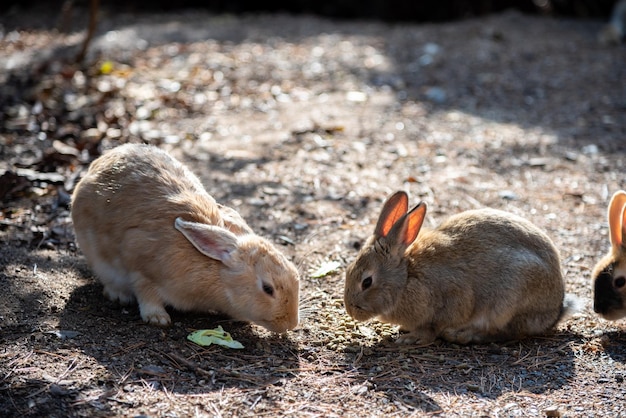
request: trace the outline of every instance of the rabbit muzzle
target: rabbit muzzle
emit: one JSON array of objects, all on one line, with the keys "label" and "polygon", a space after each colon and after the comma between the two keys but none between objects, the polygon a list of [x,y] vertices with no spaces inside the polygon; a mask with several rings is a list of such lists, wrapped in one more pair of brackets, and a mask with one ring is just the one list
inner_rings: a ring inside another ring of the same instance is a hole
[{"label": "rabbit muzzle", "polygon": [[354,319],[358,321],[364,321],[369,319],[376,315],[376,314],[360,306],[355,304],[347,303],[346,306],[346,310],[349,316]]}]

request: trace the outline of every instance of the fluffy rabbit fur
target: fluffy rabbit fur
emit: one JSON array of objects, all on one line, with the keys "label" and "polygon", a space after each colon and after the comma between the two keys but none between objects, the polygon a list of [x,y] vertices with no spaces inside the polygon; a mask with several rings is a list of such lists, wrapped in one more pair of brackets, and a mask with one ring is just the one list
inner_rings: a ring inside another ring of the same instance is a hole
[{"label": "fluffy rabbit fur", "polygon": [[137,299],[142,320],[157,325],[170,325],[171,319],[165,309],[166,305],[182,310],[222,312],[236,319],[255,323],[275,332],[283,332],[298,326],[299,275],[293,264],[268,241],[255,234],[235,210],[218,204],[206,191],[197,177],[167,153],[153,146],[128,144],[118,147],[106,153],[91,164],[87,174],[78,184],[72,198],[72,216],[78,244],[104,287],[104,294],[125,304]]},{"label": "fluffy rabbit fur", "polygon": [[609,204],[608,215],[611,248],[608,254],[597,263],[592,273],[594,284],[594,311],[610,321],[626,317],[626,243],[624,239],[626,235],[626,191],[618,191],[613,196]]},{"label": "fluffy rabbit fur", "polygon": [[472,210],[451,217],[437,229],[420,232],[427,206],[422,202],[407,213],[408,199],[406,192],[397,192],[385,203],[373,234],[364,245],[354,262],[347,268],[344,298],[347,313],[355,319],[363,321],[375,317],[382,321],[400,325],[407,333],[400,336],[398,342],[427,344],[438,338],[461,344],[515,339],[543,333],[555,325],[569,307],[570,301],[565,302],[559,255],[551,241],[540,229],[521,217],[493,209]]}]

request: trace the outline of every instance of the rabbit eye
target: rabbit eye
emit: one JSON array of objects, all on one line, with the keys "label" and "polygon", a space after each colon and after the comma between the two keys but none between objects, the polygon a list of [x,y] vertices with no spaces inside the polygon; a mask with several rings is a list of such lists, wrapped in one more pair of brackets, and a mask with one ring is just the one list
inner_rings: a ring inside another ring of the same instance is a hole
[{"label": "rabbit eye", "polygon": [[369,288],[372,284],[373,280],[371,276],[369,276],[362,280],[362,290],[365,290]]},{"label": "rabbit eye", "polygon": [[274,295],[274,289],[271,285],[264,283],[263,286],[263,290],[267,295],[272,296]]},{"label": "rabbit eye", "polygon": [[626,286],[626,278],[625,278],[621,276],[614,279],[614,286],[619,289],[620,288],[624,287],[625,284]]}]

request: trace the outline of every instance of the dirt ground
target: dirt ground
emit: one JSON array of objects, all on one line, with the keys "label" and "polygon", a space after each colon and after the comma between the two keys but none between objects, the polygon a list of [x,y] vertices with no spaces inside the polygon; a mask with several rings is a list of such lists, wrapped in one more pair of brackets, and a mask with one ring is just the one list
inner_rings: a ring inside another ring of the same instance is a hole
[{"label": "dirt ground", "polygon": [[[626,321],[609,322],[598,318],[591,309],[590,269],[609,248],[605,209],[611,193],[626,186],[626,47],[600,45],[596,39],[603,22],[528,16],[513,12],[445,24],[389,24],[370,22],[342,22],[303,16],[216,16],[196,11],[144,16],[104,13],[85,65],[72,64],[87,20],[77,17],[67,34],[55,30],[57,11],[16,11],[0,17],[0,190],[0,408],[4,416],[163,416],[373,416],[626,417]],[[218,315],[172,312],[173,326],[164,330],[141,323],[137,306],[123,307],[107,300],[74,242],[68,207],[70,193],[90,161],[105,150],[123,142],[149,142],[169,150],[192,168],[217,200],[237,208],[257,233],[270,239],[298,265],[301,272],[301,326],[282,337]],[[460,346],[439,342],[427,347],[395,345],[396,328],[387,324],[353,322],[343,309],[343,271],[373,228],[384,198],[400,188],[429,203],[428,227],[466,209],[489,206],[521,214],[547,231],[560,250],[567,290],[584,300],[584,310],[544,337],[503,344]],[[246,347],[242,350],[197,346],[185,339],[189,331],[221,325]],[[312,273],[329,262],[339,262],[340,269],[318,278]]]}]

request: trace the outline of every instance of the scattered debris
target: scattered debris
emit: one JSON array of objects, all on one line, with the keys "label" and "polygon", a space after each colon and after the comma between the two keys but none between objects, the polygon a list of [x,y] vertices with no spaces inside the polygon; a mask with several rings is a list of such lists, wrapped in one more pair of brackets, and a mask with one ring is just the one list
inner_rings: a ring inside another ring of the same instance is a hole
[{"label": "scattered debris", "polygon": [[337,261],[326,261],[316,270],[310,275],[313,278],[320,278],[326,276],[335,272],[341,267],[341,263]]}]

